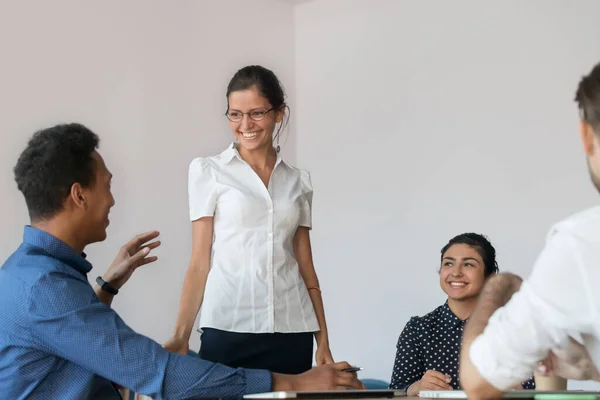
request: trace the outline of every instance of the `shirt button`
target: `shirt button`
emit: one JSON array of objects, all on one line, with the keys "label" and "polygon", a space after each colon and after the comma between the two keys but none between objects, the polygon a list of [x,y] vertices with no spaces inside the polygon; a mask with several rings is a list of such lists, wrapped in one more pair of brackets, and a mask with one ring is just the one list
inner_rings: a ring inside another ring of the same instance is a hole
[{"label": "shirt button", "polygon": [[273,212],[273,208],[270,207],[268,210],[269,213],[272,213]]},{"label": "shirt button", "polygon": [[268,236],[270,238],[274,237],[273,236],[273,233],[269,233]]}]

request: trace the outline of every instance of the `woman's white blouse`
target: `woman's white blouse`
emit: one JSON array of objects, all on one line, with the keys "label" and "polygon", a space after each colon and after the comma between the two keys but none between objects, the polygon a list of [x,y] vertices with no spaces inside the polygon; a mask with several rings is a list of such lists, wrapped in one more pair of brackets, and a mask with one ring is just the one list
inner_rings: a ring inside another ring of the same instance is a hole
[{"label": "woman's white blouse", "polygon": [[320,330],[315,312],[304,281],[295,258],[292,243],[298,226],[311,227],[312,186],[309,173],[286,164],[278,155],[268,188],[263,183],[259,177],[240,156],[234,143],[218,156],[194,159],[189,166],[189,209],[191,221],[214,216],[214,232],[211,259],[211,267],[206,285],[199,323],[200,328],[209,327],[233,332],[270,333],[314,332]]}]

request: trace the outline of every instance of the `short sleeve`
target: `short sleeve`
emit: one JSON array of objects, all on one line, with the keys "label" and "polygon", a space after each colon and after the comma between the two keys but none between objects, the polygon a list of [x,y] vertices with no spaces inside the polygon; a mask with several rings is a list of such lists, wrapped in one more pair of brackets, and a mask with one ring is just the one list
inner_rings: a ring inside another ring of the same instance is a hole
[{"label": "short sleeve", "polygon": [[300,208],[300,213],[299,226],[303,226],[312,229],[312,208],[313,190],[310,173],[301,169],[301,182],[302,196]]},{"label": "short sleeve", "polygon": [[208,163],[206,159],[202,158],[196,158],[191,162],[189,167],[188,182],[189,212],[190,220],[194,221],[204,217],[210,217],[214,216],[216,205],[217,196],[216,177],[214,167]]}]

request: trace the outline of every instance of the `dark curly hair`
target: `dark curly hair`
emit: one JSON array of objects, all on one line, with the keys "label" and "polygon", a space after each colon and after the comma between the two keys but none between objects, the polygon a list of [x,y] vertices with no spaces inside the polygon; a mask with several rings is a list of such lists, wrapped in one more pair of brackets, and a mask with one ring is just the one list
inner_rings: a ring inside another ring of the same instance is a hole
[{"label": "dark curly hair", "polygon": [[36,221],[50,218],[63,209],[63,205],[74,183],[79,183],[84,187],[89,187],[94,184],[95,174],[95,162],[91,154],[98,148],[99,140],[97,135],[81,124],[73,123],[58,125],[38,131],[34,134],[21,154],[13,171],[18,188],[24,196],[31,220]]},{"label": "dark curly hair", "polygon": [[450,247],[456,244],[465,244],[475,249],[482,258],[485,267],[484,274],[486,277],[499,272],[498,264],[496,260],[496,251],[489,240],[483,235],[475,233],[463,233],[452,238],[441,250],[441,262],[443,259],[444,255]]}]

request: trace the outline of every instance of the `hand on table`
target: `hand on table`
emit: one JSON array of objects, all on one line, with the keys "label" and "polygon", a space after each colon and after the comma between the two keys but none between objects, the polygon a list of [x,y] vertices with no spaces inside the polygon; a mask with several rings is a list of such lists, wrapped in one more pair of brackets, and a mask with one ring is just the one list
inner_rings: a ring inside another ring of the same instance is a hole
[{"label": "hand on table", "polygon": [[453,390],[453,388],[450,384],[451,380],[450,376],[437,371],[432,370],[428,370],[423,376],[420,380],[415,382],[408,388],[407,393],[408,396],[417,396],[421,390]]},{"label": "hand on table", "polygon": [[350,388],[359,389],[365,389],[364,385],[359,381],[355,372],[345,372],[342,370],[353,366],[346,362],[339,362],[337,363],[324,365],[315,367],[302,374],[296,375],[291,375],[273,374],[273,391],[284,391],[288,390],[295,391],[304,391],[311,390],[315,391],[328,390],[345,390]]}]

